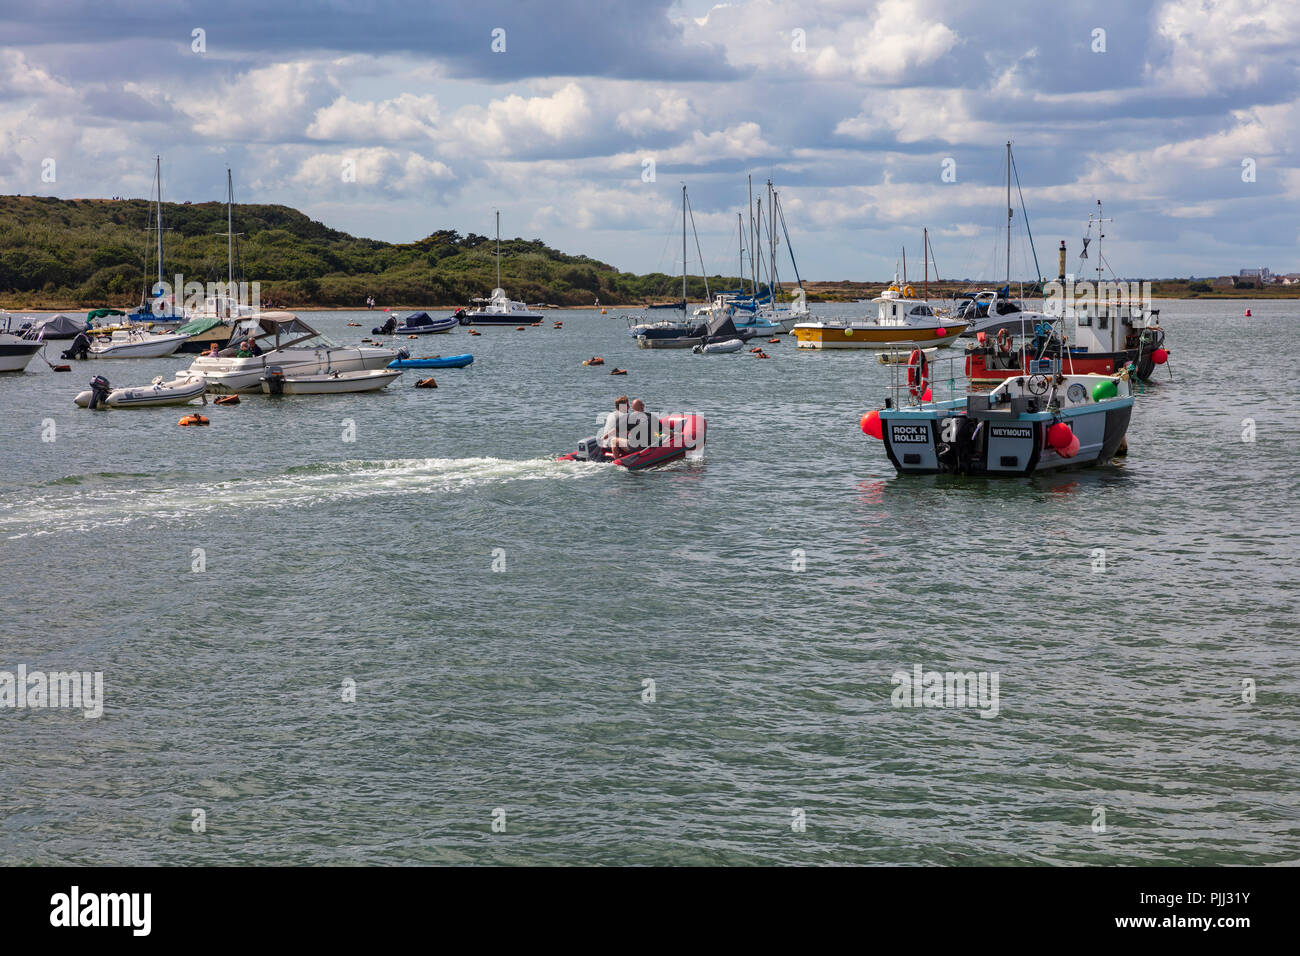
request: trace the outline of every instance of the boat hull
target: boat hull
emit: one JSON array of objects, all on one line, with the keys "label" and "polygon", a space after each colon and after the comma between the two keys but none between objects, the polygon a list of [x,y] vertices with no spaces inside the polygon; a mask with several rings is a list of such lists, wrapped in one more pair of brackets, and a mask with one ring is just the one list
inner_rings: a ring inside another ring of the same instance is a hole
[{"label": "boat hull", "polygon": [[86,356],[92,359],[157,358],[172,355],[187,341],[188,336],[174,335],[164,335],[152,340],[121,343],[117,344],[113,343],[97,348],[92,346]]},{"label": "boat hull", "polygon": [[461,368],[473,364],[473,354],[463,354],[454,356],[423,358],[397,359],[389,363],[387,367],[391,369],[418,368],[426,369],[449,368]]},{"label": "boat hull", "polygon": [[204,378],[208,391],[217,394],[257,393],[269,366],[280,366],[289,378],[385,368],[398,356],[394,350],[383,348],[336,348],[272,350],[260,356],[241,359],[209,359],[201,356],[190,367],[189,371]]},{"label": "boat hull", "polygon": [[0,339],[0,372],[20,372],[24,371],[34,355],[42,348],[42,342],[27,341],[12,335],[2,335]]},{"label": "boat hull", "polygon": [[819,323],[801,323],[794,326],[791,334],[796,337],[799,349],[852,349],[875,350],[950,347],[967,327],[963,324],[959,325],[924,327],[878,326],[867,323],[856,325],[838,325]]},{"label": "boat hull", "polygon": [[[1129,424],[1134,400],[1131,395],[1053,411],[998,410],[976,404],[974,398],[905,408],[883,409],[878,414],[886,453],[899,474],[953,474],[1013,477],[1106,464],[1117,454]],[[1079,441],[1077,452],[1068,457],[1057,452],[1048,441],[1048,428],[1059,422],[1065,423]]]},{"label": "boat hull", "polygon": [[328,375],[285,377],[277,384],[264,379],[259,384],[263,394],[303,395],[308,394],[340,394],[381,390],[401,375],[401,370],[382,369],[339,373]]},{"label": "boat hull", "polygon": [[1135,366],[1137,377],[1145,381],[1150,379],[1156,366],[1150,350],[1132,350],[1104,353],[1094,353],[1071,349],[1064,361],[1058,351],[1037,359],[1031,355],[1023,357],[1019,351],[1002,352],[993,347],[968,349],[965,361],[966,376],[974,387],[993,387],[1010,378],[1025,374],[1083,374],[1114,375],[1131,363]]},{"label": "boat hull", "polygon": [[[190,380],[180,380],[148,386],[126,387],[112,390],[104,401],[104,405],[111,408],[151,407],[188,404],[204,395],[205,387],[203,381],[197,378]],[[78,394],[73,401],[78,406],[84,408],[89,406],[92,394],[89,389]]]}]

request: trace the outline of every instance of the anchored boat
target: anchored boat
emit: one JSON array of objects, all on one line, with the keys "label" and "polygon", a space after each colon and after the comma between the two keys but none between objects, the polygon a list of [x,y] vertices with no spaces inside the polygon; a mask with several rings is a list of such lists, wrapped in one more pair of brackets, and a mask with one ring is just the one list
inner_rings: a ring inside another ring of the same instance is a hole
[{"label": "anchored boat", "polygon": [[1121,451],[1134,404],[1127,373],[1110,376],[1085,374],[1021,375],[1006,380],[990,393],[974,393],[934,402],[930,392],[927,365],[915,357],[906,367],[907,379],[900,382],[901,367],[894,367],[884,408],[865,414],[860,422],[863,432],[882,441],[888,457],[900,474],[1030,475],[1041,472],[1106,464]]},{"label": "anchored boat", "polygon": [[391,369],[420,368],[462,368],[472,364],[474,357],[469,353],[445,357],[439,356],[413,358],[399,353],[400,357],[389,363],[387,367]]},{"label": "anchored boat", "polygon": [[460,317],[466,311],[460,308],[453,315],[435,319],[431,318],[426,312],[418,312],[407,316],[399,326],[395,317],[391,318],[382,326],[372,329],[372,334],[434,334],[450,332],[458,326]]},{"label": "anchored boat", "polygon": [[154,333],[138,329],[119,329],[111,334],[108,340],[92,343],[86,351],[86,357],[94,359],[145,358],[165,357],[173,354],[188,340],[189,336],[181,333]]},{"label": "anchored boat", "polygon": [[792,333],[797,339],[799,348],[818,349],[869,349],[882,350],[938,347],[943,348],[951,346],[969,325],[965,320],[948,318],[938,315],[927,301],[903,296],[892,287],[873,301],[877,308],[876,318],[828,318],[795,324]]},{"label": "anchored boat", "polygon": [[91,381],[91,388],[80,393],[73,400],[78,407],[94,409],[102,407],[117,408],[162,406],[187,404],[204,396],[205,387],[202,378],[179,377],[170,381],[164,381],[162,376],[155,377],[149,386],[135,386],[114,389],[106,378],[95,376]]},{"label": "anchored boat", "polygon": [[250,392],[259,390],[269,366],[280,366],[288,377],[319,375],[384,368],[399,356],[395,349],[383,347],[337,346],[293,313],[284,312],[265,312],[257,320],[258,333],[253,337],[261,354],[239,356],[241,342],[223,349],[216,356],[200,355],[190,367],[190,371],[204,378],[208,391],[220,393]]},{"label": "anchored boat", "polygon": [[338,371],[328,374],[306,375],[286,375],[284,370],[276,365],[268,368],[260,383],[262,393],[269,395],[332,394],[374,391],[380,390],[402,374],[401,370],[375,369],[348,371]]}]

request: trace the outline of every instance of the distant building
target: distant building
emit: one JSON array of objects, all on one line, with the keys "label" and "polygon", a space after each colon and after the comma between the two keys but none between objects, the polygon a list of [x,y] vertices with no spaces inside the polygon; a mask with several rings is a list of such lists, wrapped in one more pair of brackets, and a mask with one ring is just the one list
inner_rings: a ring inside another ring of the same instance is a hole
[{"label": "distant building", "polygon": [[1252,278],[1267,281],[1271,275],[1270,269],[1266,267],[1251,269],[1242,269],[1239,273],[1239,278]]}]

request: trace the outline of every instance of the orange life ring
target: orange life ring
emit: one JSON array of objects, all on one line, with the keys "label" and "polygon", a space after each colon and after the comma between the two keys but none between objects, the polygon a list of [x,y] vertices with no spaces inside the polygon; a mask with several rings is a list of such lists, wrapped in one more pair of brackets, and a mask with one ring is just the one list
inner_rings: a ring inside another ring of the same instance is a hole
[{"label": "orange life ring", "polygon": [[208,425],[209,421],[206,417],[196,414],[192,414],[182,418],[178,421],[178,425],[183,426]]},{"label": "orange life ring", "polygon": [[920,398],[929,386],[928,362],[922,350],[918,348],[913,350],[909,358],[907,369],[907,380],[910,394],[915,398]]},{"label": "orange life ring", "polygon": [[996,342],[997,347],[1000,352],[1007,353],[1011,351],[1011,338],[1010,334],[1006,328],[1002,328],[997,331]]}]

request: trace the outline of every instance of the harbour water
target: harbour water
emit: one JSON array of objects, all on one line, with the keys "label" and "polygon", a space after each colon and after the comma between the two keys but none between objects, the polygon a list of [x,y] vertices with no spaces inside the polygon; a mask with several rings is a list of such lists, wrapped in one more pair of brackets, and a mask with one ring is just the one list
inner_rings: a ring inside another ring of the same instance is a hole
[{"label": "harbour water", "polygon": [[[79,711],[0,708],[0,862],[11,864],[775,864],[1251,864],[1300,862],[1300,803],[1295,786],[1300,690],[1296,649],[1300,302],[1162,302],[1172,371],[1137,399],[1126,459],[1114,467],[1028,479],[899,478],[857,419],[881,402],[888,371],[867,354],[798,352],[790,338],[767,348],[773,359],[637,350],[614,313],[552,312],[543,327],[403,340],[416,354],[474,352],[473,367],[435,372],[438,390],[414,390],[411,372],[381,394],[243,399],[239,407],[206,407],[210,428],[178,428],[179,408],[84,412],[71,403],[93,373],[132,385],[188,365],[188,358],[77,363],[69,376],[34,360],[26,374],[0,377],[0,669],[102,671],[104,716],[86,720]],[[710,422],[706,460],[640,474],[551,460],[589,433],[620,391],[657,410],[696,409]],[[998,674],[997,716],[966,708],[894,707],[894,674],[928,671]],[[356,341],[381,312],[304,314],[336,341]]]}]

